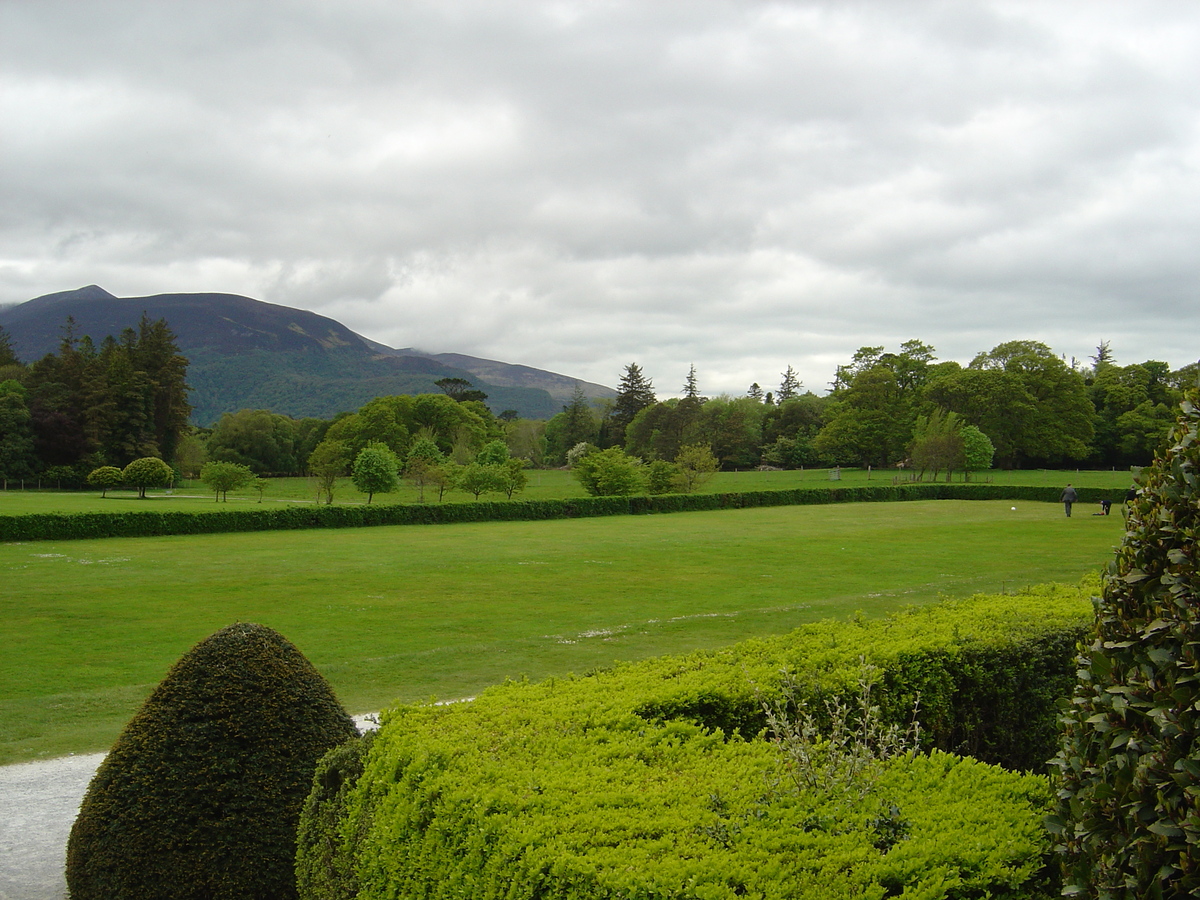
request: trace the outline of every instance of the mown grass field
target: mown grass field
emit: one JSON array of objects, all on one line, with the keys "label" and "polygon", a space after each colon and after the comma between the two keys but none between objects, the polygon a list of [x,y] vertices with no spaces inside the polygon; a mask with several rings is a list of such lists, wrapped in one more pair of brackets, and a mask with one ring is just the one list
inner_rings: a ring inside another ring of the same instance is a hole
[{"label": "mown grass field", "polygon": [[1051,581],[1073,581],[1106,563],[1123,532],[1121,515],[1065,518],[1056,504],[977,501],[932,501],[735,510],[638,517],[16,544],[0,545],[0,763],[106,748],[170,665],[198,640],[233,621],[257,621],[281,631],[319,667],[351,712],[372,711],[392,702],[465,697],[509,677],[538,679],[654,655],[712,647],[830,617],[883,615],[902,605]]},{"label": "mown grass field", "polygon": [[[146,499],[139,500],[135,491],[111,489],[103,499],[98,491],[63,492],[48,490],[0,490],[0,514],[99,511],[126,511],[139,508],[205,510],[223,508],[200,481],[187,481],[172,491],[150,490]],[[895,479],[907,480],[911,475],[891,470],[870,472],[858,469],[840,469],[838,480],[831,480],[829,470],[719,472],[701,488],[701,492],[729,492],[889,484]],[[1125,471],[998,470],[974,475],[973,481],[1015,485],[1064,486],[1068,481],[1078,486],[1112,488],[1114,500],[1119,500],[1131,483],[1131,474]],[[315,478],[271,478],[263,495],[250,488],[228,493],[227,504],[316,503],[317,486]],[[522,499],[558,499],[587,496],[569,470],[528,470],[529,485],[518,497]],[[334,493],[334,505],[367,503],[367,496],[357,491],[348,477],[338,480]],[[419,499],[416,489],[404,483],[396,493],[374,496],[375,503],[414,503]],[[453,490],[444,496],[448,502],[472,502],[472,495]],[[426,502],[437,502],[436,494],[426,489]],[[500,495],[490,494],[482,499],[497,499]]]}]

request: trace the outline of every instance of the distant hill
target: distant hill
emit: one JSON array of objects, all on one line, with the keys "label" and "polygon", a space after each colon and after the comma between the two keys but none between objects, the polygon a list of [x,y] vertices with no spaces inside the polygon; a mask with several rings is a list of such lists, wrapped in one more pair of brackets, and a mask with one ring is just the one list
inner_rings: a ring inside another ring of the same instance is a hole
[{"label": "distant hill", "polygon": [[49,294],[0,311],[0,325],[10,334],[16,354],[27,363],[57,351],[68,316],[75,318],[77,336],[88,335],[97,343],[137,324],[144,311],[151,319],[165,318],[190,362],[188,377],[195,422],[208,425],[223,413],[244,408],[265,408],[296,417],[327,417],[357,408],[377,395],[437,393],[436,380],[446,377],[466,378],[488,395],[487,405],[498,413],[509,408],[528,418],[550,418],[568,401],[577,382],[588,397],[613,397],[616,393],[610,388],[527,367],[455,354],[430,354],[415,350],[396,350],[358,335],[337,321],[311,312],[223,293],[164,294],[145,297],[119,298],[93,284],[78,290]]}]

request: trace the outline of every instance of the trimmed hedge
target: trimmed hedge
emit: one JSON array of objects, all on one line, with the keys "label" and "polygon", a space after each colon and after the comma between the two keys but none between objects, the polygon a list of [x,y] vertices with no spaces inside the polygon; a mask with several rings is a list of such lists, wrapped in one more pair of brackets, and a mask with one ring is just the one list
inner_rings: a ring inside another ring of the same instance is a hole
[{"label": "trimmed hedge", "polygon": [[297,820],[322,755],[357,733],[325,680],[299,650],[271,628],[239,622],[201,641],[175,664],[122,733],[90,783],[67,842],[66,877],[72,900],[285,900],[296,895],[294,867]]},{"label": "trimmed hedge", "polygon": [[[249,532],[256,531],[556,519],[855,502],[884,502],[951,499],[1058,502],[1062,489],[1048,487],[950,483],[931,483],[728,493],[531,500],[507,500],[464,503],[364,505],[360,506],[291,506],[207,512],[167,511],[140,511],[121,513],[47,513],[0,517],[0,542]],[[1115,493],[1098,488],[1079,488],[1079,503],[1094,503]]]},{"label": "trimmed hedge", "polygon": [[[1053,749],[1055,700],[1071,690],[1075,644],[1091,623],[1093,582],[1074,588],[1047,586],[1013,595],[980,596],[907,611],[887,619],[817,623],[780,637],[747,641],[722,650],[623,664],[583,677],[492,687],[471,704],[399,707],[387,712],[355,786],[318,787],[302,822],[298,871],[322,874],[298,884],[306,900],[337,898],[712,898],[1050,897],[1058,888],[1042,819],[1054,801],[1047,776],[1010,771],[945,751],[971,749],[1011,765],[1041,767]],[[854,695],[865,670],[887,718],[906,721],[917,694],[929,753],[895,759],[863,801],[796,791],[785,774],[786,759],[762,731],[762,703],[786,701],[784,684],[799,685],[790,701],[820,711],[822,698]]]}]

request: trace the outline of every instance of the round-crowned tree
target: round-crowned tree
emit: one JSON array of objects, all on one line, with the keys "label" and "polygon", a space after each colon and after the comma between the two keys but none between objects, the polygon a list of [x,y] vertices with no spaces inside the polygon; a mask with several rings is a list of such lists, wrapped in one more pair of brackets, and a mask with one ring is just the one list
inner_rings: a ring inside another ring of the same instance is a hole
[{"label": "round-crowned tree", "polygon": [[147,487],[165,487],[171,485],[174,479],[174,472],[168,464],[156,457],[144,457],[132,461],[122,471],[123,481],[128,485],[137,489],[139,494],[139,498],[144,499]]},{"label": "round-crowned tree", "polygon": [[102,492],[102,498],[106,497],[107,489],[113,489],[124,483],[124,475],[121,469],[113,466],[102,466],[91,471],[87,478],[87,484],[101,488]]},{"label": "round-crowned tree", "polygon": [[1181,416],[1164,455],[1142,473],[1136,498],[1131,501],[1124,539],[1106,573],[1092,641],[1082,650],[1076,691],[1062,718],[1062,746],[1054,762],[1059,772],[1059,808],[1047,822],[1065,862],[1064,894],[1091,898],[1179,898],[1200,896],[1200,635],[1200,393],[1194,388],[1183,402]]},{"label": "round-crowned tree", "polygon": [[294,872],[297,821],[321,755],[352,737],[357,731],[324,679],[298,649],[271,628],[239,622],[201,641],[176,663],[123,732],[91,781],[68,841],[66,872],[71,900],[283,900],[297,896]]}]

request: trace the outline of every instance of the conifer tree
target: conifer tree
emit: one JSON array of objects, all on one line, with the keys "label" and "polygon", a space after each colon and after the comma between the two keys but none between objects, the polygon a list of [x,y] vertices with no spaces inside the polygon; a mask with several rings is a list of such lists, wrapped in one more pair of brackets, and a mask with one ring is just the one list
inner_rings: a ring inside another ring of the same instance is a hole
[{"label": "conifer tree", "polygon": [[607,442],[610,446],[619,447],[625,444],[625,430],[636,415],[643,409],[654,404],[657,400],[651,379],[646,379],[638,363],[630,363],[621,377],[616,398],[607,422]]}]

